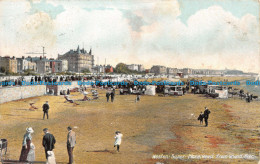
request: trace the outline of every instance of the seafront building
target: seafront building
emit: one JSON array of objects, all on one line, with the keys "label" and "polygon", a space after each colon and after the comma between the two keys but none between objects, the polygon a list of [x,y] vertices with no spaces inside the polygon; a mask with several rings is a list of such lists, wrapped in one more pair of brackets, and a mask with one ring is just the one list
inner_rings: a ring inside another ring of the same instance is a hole
[{"label": "seafront building", "polygon": [[105,73],[105,65],[97,65],[92,68],[92,73]]},{"label": "seafront building", "polygon": [[111,65],[107,65],[106,67],[105,65],[105,73],[112,73],[114,71],[112,66]]},{"label": "seafront building", "polygon": [[35,62],[36,64],[37,69],[37,73],[43,74],[47,73],[51,73],[50,60],[45,57],[39,56],[41,57],[33,57],[29,56],[26,58],[24,58],[28,61]]},{"label": "seafront building", "polygon": [[24,56],[21,58],[16,58],[17,62],[17,73],[22,73],[27,70],[31,70],[35,72],[37,71],[37,68],[36,63],[29,60],[26,60]]},{"label": "seafront building", "polygon": [[90,71],[92,71],[92,69],[94,66],[94,55],[92,55],[92,51],[91,48],[89,52],[88,52],[83,48],[84,49],[80,49],[78,45],[78,47],[77,50],[71,50],[62,55],[58,55],[58,60],[67,60],[68,62],[68,71],[75,72],[82,72],[82,71],[87,69]]},{"label": "seafront building", "polygon": [[178,73],[178,69],[177,68],[173,68],[167,67],[167,74],[170,75],[176,75]]},{"label": "seafront building", "polygon": [[68,61],[66,60],[56,60],[52,58],[50,58],[50,64],[51,72],[53,73],[64,72],[68,71]]},{"label": "seafront building", "polygon": [[150,73],[154,73],[155,75],[162,74],[166,74],[167,72],[167,68],[164,66],[159,65],[155,65],[151,67],[153,68],[150,69]]},{"label": "seafront building", "polygon": [[145,71],[144,66],[141,64],[129,64],[131,65],[126,65],[128,69],[135,71],[141,72]]},{"label": "seafront building", "polygon": [[7,72],[17,73],[17,61],[15,57],[13,55],[12,59],[10,56],[6,56],[4,57],[0,57],[0,67],[2,67],[6,70],[4,71]]}]

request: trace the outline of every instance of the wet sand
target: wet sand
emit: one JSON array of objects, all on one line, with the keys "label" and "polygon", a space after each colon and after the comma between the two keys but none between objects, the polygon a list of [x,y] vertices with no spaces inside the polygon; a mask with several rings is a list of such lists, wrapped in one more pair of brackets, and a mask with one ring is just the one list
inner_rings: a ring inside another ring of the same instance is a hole
[{"label": "wet sand", "polygon": [[[260,111],[260,102],[256,101],[248,103],[238,98],[233,98],[226,100],[206,98],[201,95],[197,95],[189,94],[184,96],[176,97],[141,96],[141,101],[136,103],[134,95],[118,95],[119,91],[116,91],[116,95],[114,103],[106,103],[105,90],[99,90],[100,95],[100,99],[91,101],[76,101],[81,105],[75,106],[69,103],[64,103],[65,99],[61,96],[43,96],[0,104],[0,137],[8,139],[8,153],[7,158],[14,159],[18,159],[21,151],[22,140],[26,127],[30,126],[34,128],[33,141],[36,147],[36,159],[40,161],[44,161],[44,150],[41,145],[43,134],[42,129],[47,127],[56,138],[57,142],[55,148],[56,161],[65,163],[69,161],[66,148],[67,126],[72,126],[77,136],[77,143],[74,150],[75,162],[78,163],[157,163],[155,162],[167,163],[256,163],[257,159],[252,160],[242,159],[181,159],[152,159],[153,155],[183,155],[188,156],[189,154],[198,155],[210,155],[214,154],[229,155],[238,155],[243,154],[258,155],[259,143],[259,131],[260,123],[259,119]],[[197,118],[200,112],[203,111],[206,105],[211,111],[209,118],[209,127],[205,127],[199,124]],[[114,140],[114,132],[119,129],[123,134],[122,144],[120,148],[121,152],[118,154],[113,146]],[[42,120],[42,105],[47,99],[50,105],[49,120]],[[79,93],[72,93],[71,98],[75,100],[82,99],[83,95]],[[29,111],[29,105],[32,101],[39,109],[35,111]]]}]

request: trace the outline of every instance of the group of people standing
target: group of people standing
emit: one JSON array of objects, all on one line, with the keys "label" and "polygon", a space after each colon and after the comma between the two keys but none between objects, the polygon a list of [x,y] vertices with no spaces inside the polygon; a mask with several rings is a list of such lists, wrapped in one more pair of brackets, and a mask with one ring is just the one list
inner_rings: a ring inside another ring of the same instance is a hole
[{"label": "group of people standing", "polygon": [[246,102],[251,103],[249,102],[253,101],[253,94],[251,94],[247,93],[246,96]]},{"label": "group of people standing", "polygon": [[[34,130],[31,128],[33,127],[30,127],[26,129],[26,132],[23,138],[22,149],[19,161],[22,162],[31,162],[35,161],[35,147],[33,143],[32,142],[32,133],[34,133]],[[43,129],[44,135],[42,141],[42,146],[44,147],[45,151],[45,155],[48,164],[56,164],[55,157],[53,150],[55,147],[56,140],[54,136],[49,132],[50,131],[46,128]],[[74,131],[73,132],[71,126],[67,127],[68,132],[67,139],[67,149],[69,157],[69,164],[72,164],[73,162],[73,150],[75,146],[76,142],[76,135]]]},{"label": "group of people standing", "polygon": [[203,124],[203,118],[205,122],[205,127],[209,126],[208,125],[209,114],[211,113],[209,109],[206,107],[205,106],[204,114],[202,111],[200,114],[198,118],[198,119],[200,122],[200,124]]},{"label": "group of people standing", "polygon": [[246,102],[251,103],[249,102],[253,101],[253,98],[258,96],[253,96],[253,94],[248,93],[250,92],[244,93],[244,91],[242,88],[239,92],[239,95],[242,101],[243,98],[245,98]]},{"label": "group of people standing", "polygon": [[115,89],[111,90],[113,91],[107,91],[106,94],[107,102],[109,102],[109,97],[111,97],[111,102],[115,101],[114,100],[115,94]]}]

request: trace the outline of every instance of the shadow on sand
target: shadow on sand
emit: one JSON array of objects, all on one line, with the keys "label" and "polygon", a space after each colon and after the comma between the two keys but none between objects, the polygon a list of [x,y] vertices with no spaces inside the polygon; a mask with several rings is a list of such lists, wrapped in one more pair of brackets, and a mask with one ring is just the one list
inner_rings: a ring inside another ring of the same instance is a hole
[{"label": "shadow on sand", "polygon": [[101,153],[109,153],[114,154],[117,152],[113,150],[109,150],[105,149],[106,150],[96,150],[90,151],[86,151],[84,152],[88,152]]},{"label": "shadow on sand", "polygon": [[186,124],[182,126],[186,126],[199,127],[204,127],[206,125],[198,124]]},{"label": "shadow on sand", "polygon": [[30,111],[29,107],[28,109],[16,109],[14,110],[19,110]]}]

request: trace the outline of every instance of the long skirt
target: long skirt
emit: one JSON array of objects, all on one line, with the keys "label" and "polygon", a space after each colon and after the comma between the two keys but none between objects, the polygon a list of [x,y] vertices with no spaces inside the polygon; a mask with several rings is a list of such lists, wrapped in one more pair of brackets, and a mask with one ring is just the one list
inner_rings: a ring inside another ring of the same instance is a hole
[{"label": "long skirt", "polygon": [[35,147],[33,143],[31,143],[30,148],[30,150],[27,157],[27,161],[31,162],[35,161]]},{"label": "long skirt", "polygon": [[22,148],[22,149],[19,161],[23,162],[27,161],[27,157],[30,150],[30,148],[31,140],[26,140],[27,150],[24,145]]}]

